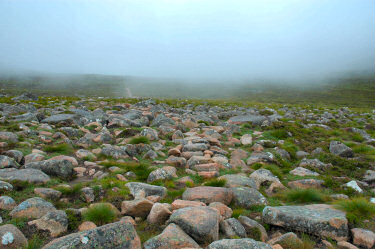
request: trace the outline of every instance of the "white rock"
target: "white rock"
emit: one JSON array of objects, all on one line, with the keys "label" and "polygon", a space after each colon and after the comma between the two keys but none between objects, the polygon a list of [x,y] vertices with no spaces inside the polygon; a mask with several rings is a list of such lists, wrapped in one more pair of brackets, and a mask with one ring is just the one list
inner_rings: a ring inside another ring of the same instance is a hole
[{"label": "white rock", "polygon": [[349,182],[344,185],[344,186],[349,187],[360,193],[364,191],[358,186],[358,185],[356,181],[353,180]]}]

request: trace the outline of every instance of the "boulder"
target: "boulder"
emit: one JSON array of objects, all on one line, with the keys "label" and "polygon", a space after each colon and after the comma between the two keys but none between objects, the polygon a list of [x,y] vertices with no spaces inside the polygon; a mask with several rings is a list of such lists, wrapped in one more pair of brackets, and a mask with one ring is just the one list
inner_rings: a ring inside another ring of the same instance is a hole
[{"label": "boulder", "polygon": [[165,187],[157,186],[144,183],[136,182],[130,182],[124,185],[129,188],[132,195],[136,198],[141,197],[145,197],[153,195],[157,195],[161,197],[162,198],[166,196],[167,190]]},{"label": "boulder", "polygon": [[60,177],[66,179],[72,177],[74,172],[73,167],[74,169],[74,167],[71,161],[67,160],[43,160],[45,161],[35,162],[29,163],[25,165],[26,170],[27,169],[35,169],[43,171],[45,173],[50,176],[55,176]]},{"label": "boulder", "polygon": [[269,245],[265,243],[256,241],[252,239],[246,238],[242,239],[224,239],[216,241],[210,244],[207,248],[208,249],[271,249],[273,248]]},{"label": "boulder", "polygon": [[248,236],[252,238],[258,240],[262,240],[260,241],[264,242],[268,239],[268,235],[264,227],[256,221],[249,218],[249,217],[240,215],[238,219],[241,224],[242,224],[246,231]]},{"label": "boulder", "polygon": [[219,216],[218,212],[214,209],[207,207],[187,207],[180,209],[176,210],[171,216],[168,223],[174,223],[178,226],[195,240],[199,243],[208,243],[217,240],[219,237]]},{"label": "boulder", "polygon": [[0,234],[1,242],[0,248],[5,249],[14,249],[23,248],[27,247],[28,243],[27,239],[26,238],[20,230],[15,226],[11,224],[8,224],[0,226]]},{"label": "boulder", "polygon": [[319,176],[320,174],[305,168],[301,167],[298,167],[294,169],[289,172],[290,174],[298,176]]},{"label": "boulder", "polygon": [[330,144],[329,150],[332,154],[337,155],[343,157],[353,157],[354,155],[354,154],[351,148],[342,143],[338,141],[331,141]]},{"label": "boulder", "polygon": [[252,188],[244,187],[237,187],[235,188],[231,188],[231,189],[233,193],[233,200],[234,204],[240,207],[248,209],[252,207],[252,206],[261,205],[267,205],[268,203],[266,198],[257,190]]},{"label": "boulder", "polygon": [[176,170],[176,168],[174,167],[168,166],[164,166],[164,167],[157,169],[151,172],[148,177],[147,182],[152,182],[158,180],[168,180],[177,177]]},{"label": "boulder", "polygon": [[274,182],[280,182],[278,178],[272,174],[269,170],[265,169],[259,169],[255,171],[250,175],[250,178],[254,180],[257,186],[257,190],[258,189],[263,185],[268,185]]},{"label": "boulder", "polygon": [[7,182],[3,181],[0,180],[0,190],[1,192],[12,191],[13,189],[13,185]]},{"label": "boulder", "polygon": [[189,248],[200,248],[200,246],[188,235],[178,226],[175,224],[171,223],[164,229],[162,233],[148,240],[144,243],[144,249],[157,249],[172,248],[176,249]]},{"label": "boulder", "polygon": [[16,203],[13,198],[12,198],[8,196],[0,196],[0,210],[12,210],[16,205]]},{"label": "boulder", "polygon": [[68,235],[54,240],[49,243],[42,248],[45,249],[55,249],[59,248],[70,249],[78,249],[101,248],[126,249],[141,249],[141,243],[139,238],[134,227],[131,223],[121,221],[101,226],[90,230],[74,233]]},{"label": "boulder", "polygon": [[225,237],[230,238],[237,236],[242,238],[246,238],[247,236],[245,228],[243,226],[237,219],[233,218],[231,218],[224,220],[220,221],[220,230],[224,235]]},{"label": "boulder", "polygon": [[369,249],[374,248],[375,242],[375,233],[369,230],[358,228],[352,228],[351,231],[353,239],[353,244],[359,247]]},{"label": "boulder", "polygon": [[0,156],[0,169],[9,168],[18,168],[19,166],[19,164],[12,158],[7,156],[1,155]]},{"label": "boulder", "polygon": [[39,219],[38,219],[28,222],[28,225],[32,225],[31,226],[35,225],[38,230],[48,231],[51,237],[56,237],[67,231],[68,227],[68,218],[65,212],[65,211],[60,210],[57,210],[49,212],[48,213]]},{"label": "boulder", "polygon": [[307,233],[326,238],[331,238],[337,241],[343,241],[348,239],[348,222],[345,213],[335,209],[328,205],[322,204],[312,204],[314,205],[296,206],[286,206],[272,207],[268,206],[263,209],[262,216],[265,223],[283,227],[284,228]]},{"label": "boulder", "polygon": [[164,224],[167,219],[168,221],[169,216],[172,214],[171,209],[171,205],[167,203],[155,203],[152,207],[150,212],[147,218],[148,223],[153,224]]},{"label": "boulder", "polygon": [[244,187],[257,188],[257,186],[254,180],[250,178],[243,175],[237,174],[228,174],[226,175],[221,176],[217,179],[225,179],[226,182],[225,187],[229,188],[236,187]]},{"label": "boulder", "polygon": [[140,217],[144,218],[148,216],[152,207],[154,204],[153,202],[147,199],[143,198],[138,199],[126,201],[123,201],[121,205],[121,213],[125,215],[129,215],[135,217]]},{"label": "boulder", "polygon": [[57,200],[61,197],[62,193],[60,191],[50,188],[35,188],[33,192],[41,197],[46,199]]},{"label": "boulder", "polygon": [[200,186],[200,187],[189,188],[183,193],[182,198],[184,200],[199,201],[203,202],[207,204],[214,202],[221,202],[227,205],[231,203],[232,199],[232,192],[230,189],[221,187]]},{"label": "boulder", "polygon": [[321,188],[324,183],[324,181],[323,180],[311,179],[300,179],[302,180],[297,180],[289,182],[288,185],[291,188],[296,189],[300,189],[317,188]]},{"label": "boulder", "polygon": [[0,169],[0,179],[3,180],[8,180],[12,181],[16,180],[20,181],[24,181],[35,184],[38,183],[47,183],[50,179],[50,177],[40,170],[34,169],[20,169],[20,170],[12,168],[8,168],[6,169]]},{"label": "boulder", "polygon": [[45,215],[49,212],[51,211],[55,211],[57,209],[51,203],[39,197],[34,197],[26,200],[21,203],[17,206],[10,212],[10,216],[14,218],[33,218],[37,219],[40,218]]},{"label": "boulder", "polygon": [[52,124],[56,125],[57,124],[63,126],[72,126],[77,118],[77,115],[73,114],[56,114],[42,120],[41,122],[44,123]]}]

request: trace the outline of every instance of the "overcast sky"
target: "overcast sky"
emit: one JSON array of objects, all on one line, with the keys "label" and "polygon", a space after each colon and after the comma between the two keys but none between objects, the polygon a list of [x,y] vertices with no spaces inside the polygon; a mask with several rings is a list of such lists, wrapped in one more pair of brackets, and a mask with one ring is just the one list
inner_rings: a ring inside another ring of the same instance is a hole
[{"label": "overcast sky", "polygon": [[375,0],[176,0],[6,0],[0,0],[0,67],[12,69],[33,70],[43,72],[72,73],[90,73],[161,77],[204,78],[291,77],[324,75],[339,72],[375,69]]}]

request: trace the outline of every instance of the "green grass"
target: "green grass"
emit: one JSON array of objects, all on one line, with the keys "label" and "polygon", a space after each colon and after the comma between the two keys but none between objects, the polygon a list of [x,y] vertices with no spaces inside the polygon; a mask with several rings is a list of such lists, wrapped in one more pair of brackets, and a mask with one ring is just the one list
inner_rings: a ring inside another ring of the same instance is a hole
[{"label": "green grass", "polygon": [[113,222],[116,218],[116,216],[115,212],[109,205],[103,204],[97,204],[93,206],[88,208],[83,214],[83,220],[92,222],[99,226]]},{"label": "green grass", "polygon": [[369,219],[375,215],[375,205],[364,198],[353,198],[355,199],[347,200],[340,200],[335,202],[335,207],[346,212],[346,215],[350,223],[355,224],[361,223],[364,219]]},{"label": "green grass", "polygon": [[73,153],[73,148],[68,144],[63,143],[65,144],[50,145],[46,145],[43,147],[43,151],[50,153],[58,153],[66,155],[69,155]]},{"label": "green grass", "polygon": [[287,202],[300,204],[315,203],[323,203],[327,200],[327,196],[320,191],[319,190],[310,188],[311,189],[298,189],[288,190],[281,193],[283,199],[287,201]]},{"label": "green grass", "polygon": [[224,187],[226,183],[226,180],[224,179],[212,179],[204,183],[204,186],[221,187]]},{"label": "green grass", "polygon": [[70,187],[60,186],[56,187],[55,189],[61,192],[63,196],[68,197],[77,197],[80,193],[82,188],[84,187],[83,184],[79,183]]},{"label": "green grass", "polygon": [[42,247],[44,243],[45,238],[44,238],[38,234],[34,234],[28,241],[28,245],[23,249],[37,249],[42,248]]},{"label": "green grass", "polygon": [[149,144],[150,142],[148,138],[144,136],[139,136],[141,137],[136,137],[132,138],[129,142],[129,144]]}]

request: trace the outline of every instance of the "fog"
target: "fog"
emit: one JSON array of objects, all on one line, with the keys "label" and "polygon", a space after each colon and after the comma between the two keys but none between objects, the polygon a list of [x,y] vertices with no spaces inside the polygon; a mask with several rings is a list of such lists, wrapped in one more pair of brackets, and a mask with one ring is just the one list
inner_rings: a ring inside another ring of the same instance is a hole
[{"label": "fog", "polygon": [[25,71],[50,73],[128,75],[132,76],[187,79],[234,80],[243,80],[252,78],[281,79],[301,79],[323,77],[335,74],[375,70],[375,0],[369,0],[233,0],[117,0],[0,0],[0,70],[5,71]]}]

